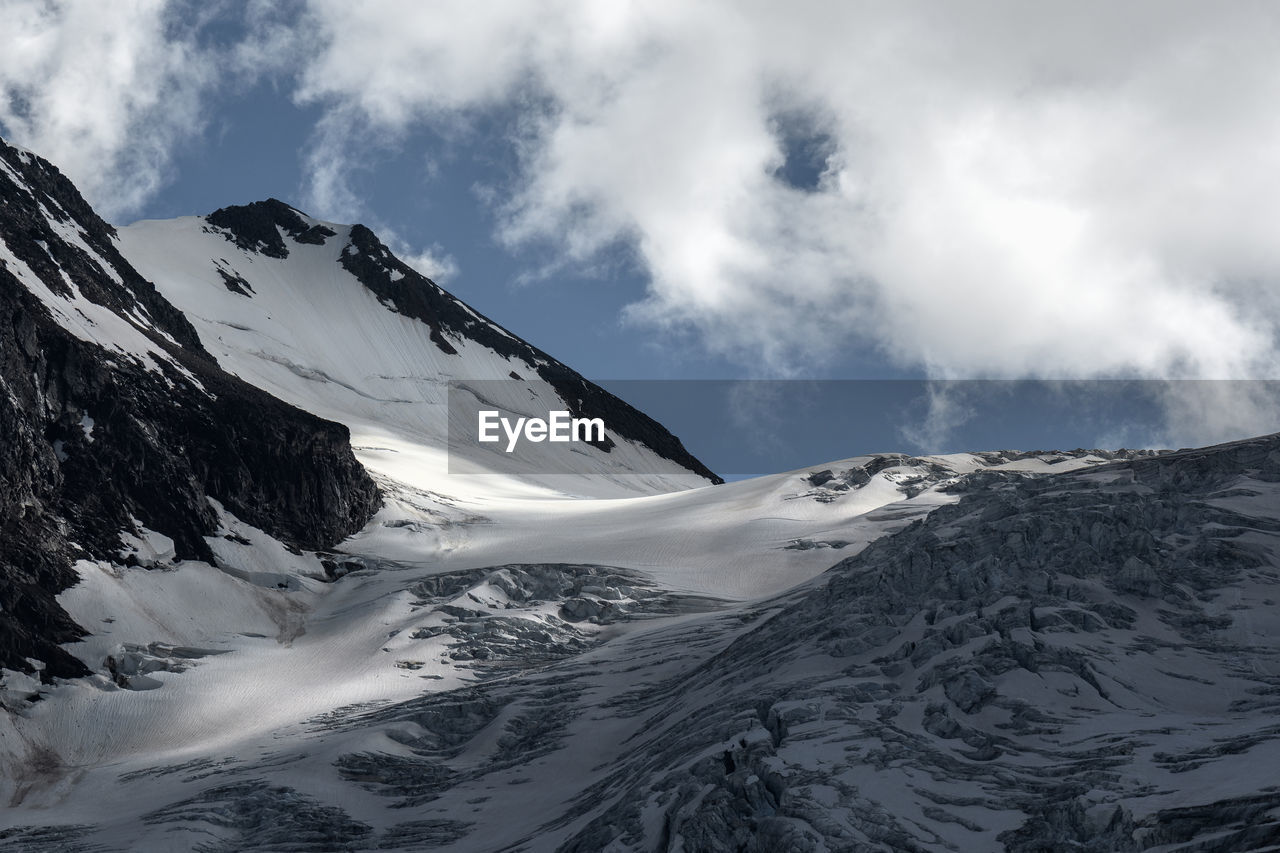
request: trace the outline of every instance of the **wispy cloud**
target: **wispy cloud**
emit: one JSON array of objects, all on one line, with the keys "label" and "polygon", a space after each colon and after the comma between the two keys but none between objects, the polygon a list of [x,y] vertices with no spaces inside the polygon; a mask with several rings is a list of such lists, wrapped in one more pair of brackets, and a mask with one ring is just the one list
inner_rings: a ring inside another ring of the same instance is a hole
[{"label": "wispy cloud", "polygon": [[1151,445],[1168,448],[1191,447],[1224,442],[1249,436],[1268,434],[1280,430],[1280,381],[1193,381],[1162,383],[1157,384],[1159,400],[1165,415],[1165,424]]},{"label": "wispy cloud", "polygon": [[0,126],[13,141],[39,152],[66,172],[100,211],[111,218],[133,214],[165,183],[175,145],[198,134],[205,124],[200,104],[219,78],[219,60],[198,43],[197,34],[217,9],[204,5],[122,0],[108,4],[86,0],[6,0],[0,7],[3,30],[0,53]]},{"label": "wispy cloud", "polygon": [[942,381],[926,383],[922,400],[924,411],[918,418],[904,422],[899,428],[899,435],[912,448],[923,453],[939,453],[949,449],[949,442],[953,441],[957,430],[974,418],[978,411],[966,397],[966,384]]}]

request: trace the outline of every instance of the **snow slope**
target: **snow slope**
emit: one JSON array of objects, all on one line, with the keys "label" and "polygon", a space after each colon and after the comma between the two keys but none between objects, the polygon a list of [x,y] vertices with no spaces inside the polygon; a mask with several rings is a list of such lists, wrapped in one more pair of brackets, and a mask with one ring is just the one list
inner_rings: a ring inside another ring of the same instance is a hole
[{"label": "snow slope", "polygon": [[[510,455],[491,445],[455,445],[451,459],[445,442],[450,432],[474,431],[475,423],[449,423],[447,383],[452,380],[506,380],[514,375],[533,382],[527,413],[541,415],[567,405],[536,373],[551,360],[524,345],[501,353],[470,334],[436,330],[422,320],[397,310],[341,262],[362,252],[377,253],[376,263],[398,263],[381,249],[353,242],[353,227],[321,222],[289,210],[310,228],[330,234],[319,242],[298,242],[280,229],[285,258],[237,244],[234,233],[202,217],[140,222],[119,231],[121,252],[192,320],[203,343],[224,369],[296,406],[349,427],[360,459],[371,470],[428,488],[450,472],[471,475],[469,488],[500,494],[523,489],[532,494],[570,493],[600,496],[661,492],[707,484],[707,479],[625,437],[608,454],[587,446],[575,457],[573,469],[547,462],[546,454],[563,446],[523,443]],[[451,303],[491,339],[519,340],[455,300]],[[399,287],[435,288],[433,284],[393,267],[389,278]],[[559,473],[578,470],[582,477]]]}]

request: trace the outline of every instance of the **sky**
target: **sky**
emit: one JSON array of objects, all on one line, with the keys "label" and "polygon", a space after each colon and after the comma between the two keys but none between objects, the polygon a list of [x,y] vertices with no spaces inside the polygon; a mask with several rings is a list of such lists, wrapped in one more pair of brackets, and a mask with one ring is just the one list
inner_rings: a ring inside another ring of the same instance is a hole
[{"label": "sky", "polygon": [[[400,255],[499,323],[595,379],[1095,379],[1280,379],[1280,62],[1280,5],[1261,2],[902,3],[720,0],[619,0],[191,2],[0,0],[0,133],[57,163],[111,222],[190,215],[274,195],[323,220],[367,223]],[[1235,382],[1214,393],[1213,404],[1168,393],[1157,441],[1179,446],[1276,430],[1280,417],[1275,398]],[[940,393],[917,430],[946,430],[954,408]]]}]

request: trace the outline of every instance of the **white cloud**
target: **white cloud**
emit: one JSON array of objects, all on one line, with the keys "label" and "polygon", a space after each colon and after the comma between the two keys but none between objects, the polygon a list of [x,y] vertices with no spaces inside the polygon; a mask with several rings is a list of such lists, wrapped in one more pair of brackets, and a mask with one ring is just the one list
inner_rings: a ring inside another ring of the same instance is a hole
[{"label": "white cloud", "polygon": [[386,229],[381,229],[379,233],[382,239],[401,260],[425,276],[442,285],[446,284],[459,273],[457,261],[439,245],[434,245],[428,248],[414,248],[397,237],[389,240],[386,235]]},{"label": "white cloud", "polygon": [[[633,320],[701,332],[709,347],[783,374],[820,362],[849,342],[877,346],[898,363],[942,376],[1252,376],[1278,373],[1280,245],[1271,234],[1280,212],[1280,72],[1276,6],[1252,2],[1212,8],[1198,3],[954,4],[671,2],[413,3],[358,4],[313,0],[310,14],[325,46],[303,75],[299,98],[357,114],[392,133],[425,122],[440,126],[495,107],[521,112],[521,175],[504,203],[503,237],[515,244],[550,241],[570,260],[586,264],[620,239],[632,242],[651,278],[648,296],[628,312]],[[778,177],[786,154],[778,123],[798,113],[822,130],[828,158],[815,190],[797,189]]]},{"label": "white cloud", "polygon": [[[352,186],[353,175],[362,170],[371,170],[369,149],[388,149],[399,140],[384,133],[370,135],[364,132],[364,123],[356,110],[348,107],[329,112],[320,120],[313,133],[312,143],[305,157],[306,182],[303,191],[303,206],[310,215],[329,221],[347,223],[361,222],[370,227],[395,255],[422,274],[442,285],[458,275],[459,268],[455,259],[438,244],[427,247],[414,246],[392,225],[384,221],[364,200]],[[428,162],[428,173],[434,167]]]},{"label": "white cloud", "polygon": [[[11,137],[60,164],[109,217],[133,212],[164,182],[175,145],[201,131],[205,99],[216,87],[296,74],[296,99],[325,109],[305,157],[309,212],[338,221],[370,220],[387,242],[430,275],[448,277],[455,265],[441,248],[411,249],[365,208],[352,177],[425,126],[463,146],[477,118],[499,115],[512,132],[519,168],[511,183],[486,185],[509,245],[551,245],[559,256],[541,269],[607,269],[621,244],[649,275],[648,293],[626,317],[677,334],[697,333],[709,348],[775,375],[804,375],[850,351],[877,349],[897,365],[936,377],[1027,376],[1255,377],[1280,375],[1280,244],[1272,235],[1280,210],[1280,7],[1268,3],[1088,2],[1053,7],[1012,1],[951,4],[809,2],[520,0],[493,3],[309,0],[302,15],[262,0],[236,8],[248,37],[215,53],[196,44],[207,15],[227,15],[231,6],[152,2],[0,0],[0,122]],[[787,146],[807,133],[808,182],[791,186]],[[1266,406],[1240,406],[1252,422],[1266,423]],[[1170,412],[1214,414],[1170,399]]]},{"label": "white cloud", "polygon": [[96,208],[108,218],[134,213],[164,183],[174,144],[199,132],[202,126],[201,98],[216,81],[216,63],[196,45],[194,34],[206,21],[210,9],[145,0],[114,0],[110,4],[91,0],[4,0],[0,5],[3,33],[0,37],[0,123],[12,141],[32,149],[57,165],[72,179]]},{"label": "white cloud", "polygon": [[[925,383],[923,391],[924,412],[922,417],[899,426],[899,435],[907,444],[924,453],[940,453],[950,449],[947,445],[959,428],[974,418],[978,411],[968,393],[969,387],[966,383],[938,382]],[[980,388],[978,396],[986,398],[981,401],[988,407],[992,406],[991,388]]]},{"label": "white cloud", "polygon": [[351,176],[368,158],[352,157],[354,128],[359,126],[359,117],[351,110],[334,110],[323,116],[313,131],[311,145],[305,156],[304,170],[306,175],[303,204],[309,214],[328,221],[352,223],[359,221],[365,212],[365,205],[351,185]]},{"label": "white cloud", "polygon": [[1165,423],[1155,438],[1144,445],[1169,448],[1195,447],[1224,442],[1248,436],[1268,434],[1280,430],[1280,383],[1270,381],[1190,382],[1159,383],[1157,391],[1165,416]]}]

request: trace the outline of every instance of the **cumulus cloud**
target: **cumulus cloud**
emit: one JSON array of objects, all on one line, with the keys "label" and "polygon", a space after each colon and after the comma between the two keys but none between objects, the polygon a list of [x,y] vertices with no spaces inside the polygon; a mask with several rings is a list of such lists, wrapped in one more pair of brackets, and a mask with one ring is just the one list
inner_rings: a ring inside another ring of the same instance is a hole
[{"label": "cumulus cloud", "polygon": [[175,144],[198,133],[202,126],[201,100],[218,78],[217,62],[198,45],[196,35],[212,13],[208,7],[141,0],[102,3],[91,0],[4,0],[0,7],[4,33],[0,40],[0,126],[12,141],[36,151],[66,172],[96,207],[109,218],[131,215],[165,182]]},{"label": "cumulus cloud", "polygon": [[[294,98],[323,112],[304,157],[309,212],[340,221],[364,220],[428,275],[447,277],[457,267],[441,247],[409,247],[351,189],[374,153],[475,126],[481,117],[509,130],[517,171],[486,189],[508,246],[536,247],[541,271],[611,269],[620,248],[648,274],[648,293],[626,311],[629,321],[701,341],[767,376],[813,375],[848,352],[876,351],[896,366],[932,377],[1272,377],[1280,375],[1280,244],[1272,235],[1280,211],[1280,6],[1248,0],[1214,8],[1183,0],[1045,5],[1002,0],[956,4],[648,0],[644,2],[389,0],[375,4],[331,0],[203,6],[181,1],[1,0],[5,28],[0,56],[0,122],[8,136],[58,162],[109,216],[130,214],[165,181],[173,148],[201,130],[205,100],[218,86],[244,85],[266,74],[295,84]],[[1243,416],[1262,429],[1273,410],[1237,385],[1238,402],[1203,405],[1170,395],[1167,410],[1207,435],[1227,434]],[[215,51],[200,44],[205,15],[236,18],[245,36]],[[931,441],[958,412],[940,400],[926,431]]]},{"label": "cumulus cloud", "polygon": [[783,376],[819,363],[851,344],[876,347],[898,364],[941,376],[1104,375],[1230,377],[1277,375],[1280,249],[1271,232],[1280,212],[1280,77],[1276,6],[1245,2],[1214,8],[1187,2],[1083,3],[1054,7],[1016,2],[949,4],[676,2],[598,3],[581,0],[487,4],[312,0],[308,15],[323,45],[304,71],[297,96],[394,133],[420,124],[445,125],[490,109],[515,112],[520,173],[501,202],[502,236],[512,244],[550,243],[570,262],[588,264],[623,241],[632,247],[650,276],[648,296],[628,311],[631,320],[700,333],[708,346]]},{"label": "cumulus cloud", "polygon": [[428,248],[414,247],[397,235],[393,235],[389,238],[384,227],[380,233],[381,238],[401,260],[435,282],[441,284],[446,284],[459,273],[459,267],[455,259],[437,243]]}]

